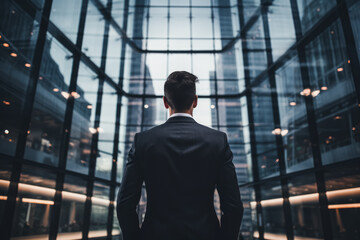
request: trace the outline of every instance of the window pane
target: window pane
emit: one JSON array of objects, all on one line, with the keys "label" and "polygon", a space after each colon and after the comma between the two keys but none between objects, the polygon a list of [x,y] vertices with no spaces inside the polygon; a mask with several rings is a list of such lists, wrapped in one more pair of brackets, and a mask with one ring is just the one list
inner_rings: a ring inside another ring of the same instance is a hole
[{"label": "window pane", "polygon": [[290,0],[276,0],[269,6],[268,15],[268,19],[270,32],[270,36],[272,51],[273,60],[276,61],[295,41],[295,34],[290,5]]},{"label": "window pane", "polygon": [[94,128],[95,111],[98,88],[98,82],[96,74],[91,71],[87,66],[80,62],[77,84],[77,93],[74,106],[71,130],[69,146],[67,158],[67,169],[86,174],[88,173],[88,169],[90,157],[92,134],[99,130],[95,129]]},{"label": "window pane", "polygon": [[311,28],[312,26],[316,24],[318,20],[326,14],[330,9],[336,5],[336,0],[297,0],[300,18],[303,31],[304,32],[305,32]]},{"label": "window pane", "polygon": [[106,58],[106,65],[105,70],[106,74],[110,77],[116,82],[118,82],[120,66],[120,56],[121,52],[122,40],[121,36],[115,31],[113,27],[110,27],[109,32],[109,36],[107,53]]},{"label": "window pane", "polygon": [[360,234],[358,224],[360,213],[359,202],[360,204],[360,168],[358,163],[354,162],[353,166],[337,168],[325,174],[325,178],[326,194],[328,201],[334,239],[345,239],[354,240],[360,238]]},{"label": "window pane", "polygon": [[84,213],[84,209],[86,197],[86,182],[83,178],[76,177],[69,175],[65,175],[64,189],[62,193],[62,203],[61,207],[59,229],[58,238],[65,237],[70,237],[74,239],[81,238],[82,236],[83,223]]},{"label": "window pane", "polygon": [[352,76],[342,29],[339,19],[305,47],[306,51],[311,89],[304,90],[303,97],[313,97],[315,112],[317,122],[321,153],[323,164],[326,164],[356,158],[360,155],[360,140],[357,133],[360,119],[360,110],[358,106],[354,84],[354,81]]},{"label": "window pane", "polygon": [[90,0],[88,5],[85,26],[83,42],[82,47],[82,51],[96,64],[100,67],[102,50],[103,41],[103,37],[105,26],[105,22],[103,16],[99,11],[93,4]]},{"label": "window pane", "polygon": [[303,87],[300,70],[300,67],[297,56],[276,71],[276,82],[281,126],[280,133],[283,137],[285,160],[288,173],[313,167],[312,149],[309,135],[309,131],[306,112],[305,100],[299,93],[303,91]]},{"label": "window pane", "polygon": [[97,156],[95,176],[98,177],[109,179],[111,178],[111,173],[113,158],[113,151],[115,124],[116,117],[117,95],[115,90],[106,83],[104,83],[103,91],[101,112],[100,119],[100,123],[98,143],[98,152]]},{"label": "window pane", "polygon": [[31,69],[32,59],[35,49],[39,24],[32,18],[17,7],[13,2],[5,0],[1,2],[0,15],[0,41],[1,45],[0,50],[1,61],[0,76],[0,94],[1,98],[0,107],[0,144],[1,142],[0,152],[9,155],[14,155],[21,124],[21,116],[24,111],[23,107],[26,100],[25,97]]},{"label": "window pane", "polygon": [[313,238],[314,239],[322,239],[323,235],[320,215],[319,202],[319,194],[317,193],[317,189],[316,180],[314,174],[308,174],[295,177],[291,178],[288,182],[289,194],[290,195],[289,200],[291,208],[291,212],[294,230],[295,239]]},{"label": "window pane", "polygon": [[15,237],[36,235],[36,238],[46,238],[49,234],[49,225],[51,213],[54,204],[55,186],[55,179],[56,175],[51,171],[35,167],[31,167],[27,165],[24,165],[22,171],[18,188],[18,195],[19,201],[17,201],[12,231],[12,236]]},{"label": "window pane", "polygon": [[109,198],[109,190],[110,192],[109,186],[103,184],[95,181],[94,186],[92,201],[91,214],[90,225],[90,229],[88,237],[90,238],[95,237],[103,237],[107,235],[107,227],[108,211],[110,203]]},{"label": "window pane", "polygon": [[72,63],[72,54],[66,49],[52,36],[48,34],[45,44],[40,72],[41,78],[38,82],[30,126],[26,143],[25,158],[35,161],[51,165],[57,165],[59,156],[61,138],[63,129],[63,125],[67,101],[69,96],[68,89],[70,82]]},{"label": "window pane", "polygon": [[52,2],[52,7],[50,15],[50,19],[68,38],[75,43],[77,38],[78,25],[79,23],[81,9],[81,5],[82,1],[64,0],[56,0]]},{"label": "window pane", "polygon": [[[357,2],[357,3],[353,5],[349,8],[349,12],[351,24],[352,25],[353,33],[355,37],[355,42],[359,59],[360,61],[360,2]],[[349,1],[350,3],[350,0]]]}]

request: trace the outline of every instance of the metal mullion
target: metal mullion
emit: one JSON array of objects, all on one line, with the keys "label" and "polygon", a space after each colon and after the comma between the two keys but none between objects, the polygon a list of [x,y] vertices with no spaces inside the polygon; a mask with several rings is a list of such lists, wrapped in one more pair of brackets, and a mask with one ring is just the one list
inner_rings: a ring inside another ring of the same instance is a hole
[{"label": "metal mullion", "polygon": [[[111,179],[110,192],[109,199],[111,204],[109,208],[108,217],[108,223],[107,230],[109,239],[112,239],[112,228],[114,220],[114,216],[115,206],[114,204],[116,196],[116,191],[117,181],[116,183],[117,175],[117,170],[119,147],[120,125],[121,118],[122,100],[122,94],[117,94],[116,116],[115,125],[114,137],[113,152],[113,158],[111,175]],[[126,43],[122,39],[121,45],[120,60],[118,84],[121,91],[122,89],[124,69],[124,65],[126,50]],[[128,8],[129,0],[125,0],[124,5],[124,10],[123,27],[126,33],[127,29],[127,24]]]},{"label": "metal mullion", "polygon": [[[283,203],[283,207],[285,222],[286,234],[288,239],[290,240],[294,239],[293,224],[292,225],[291,209],[289,199],[288,181],[287,178],[280,178],[282,198],[284,199]],[[270,67],[273,63],[272,49],[270,31],[268,19],[268,8],[269,8],[266,4],[266,0],[262,0],[261,4],[262,4],[261,12],[264,32],[266,50],[267,62],[267,66]],[[270,85],[271,93],[271,101],[272,105],[273,117],[275,128],[281,128],[280,116],[278,99],[276,89],[275,70],[267,70]],[[285,176],[286,174],[285,158],[283,144],[283,140],[281,135],[275,135],[276,143],[277,154],[279,161],[279,171],[281,176]]]},{"label": "metal mullion", "polygon": [[[314,165],[316,182],[317,186],[317,190],[319,194],[320,215],[322,222],[322,226],[324,238],[329,240],[333,238],[332,233],[332,228],[330,219],[330,215],[328,207],[328,202],[326,194],[326,190],[323,172],[321,171],[316,171],[319,169],[323,169],[322,162],[320,147],[320,143],[318,135],[318,131],[316,121],[315,109],[312,96],[304,98],[305,102],[310,139],[312,148],[313,160]],[[303,46],[299,46],[297,49],[302,80],[303,88],[311,88],[310,80],[309,75],[309,70],[307,66],[307,60],[305,50],[305,45]],[[293,19],[296,35],[297,41],[303,37],[302,33],[301,22],[298,7],[296,0],[290,0],[292,11]],[[321,32],[324,29],[318,29],[317,34]],[[329,22],[328,26],[329,25],[333,22]]]},{"label": "metal mullion", "polygon": [[7,198],[2,219],[2,224],[0,228],[1,236],[5,239],[10,239],[16,206],[16,199],[18,192],[18,182],[19,184],[22,169],[25,150],[26,146],[27,132],[29,128],[35,99],[37,84],[39,77],[43,53],[45,44],[48,25],[48,21],[52,4],[52,0],[46,0],[41,14],[39,32],[34,51],[33,59],[29,77],[29,82],[27,87],[23,110],[21,117],[21,122],[13,165],[12,168],[10,180],[10,184],[8,188]]},{"label": "metal mullion", "polygon": [[[253,182],[259,182],[259,173],[257,157],[257,152],[254,116],[253,112],[252,95],[252,91],[247,91],[246,95],[248,116],[250,137],[250,143],[252,164]],[[260,203],[262,198],[261,197],[261,193],[259,184],[254,186],[256,206],[257,220],[257,226],[259,234],[259,239],[264,239],[264,227],[262,213],[262,207]],[[248,52],[243,51],[242,56],[243,54],[243,59],[245,83],[247,89],[250,85],[250,80],[249,61]],[[242,30],[245,24],[244,13],[244,9],[242,5],[242,1],[238,0],[239,21],[239,25]],[[250,28],[241,36],[243,40],[242,43],[242,49],[246,49],[247,47],[246,37],[246,33],[250,30]]]},{"label": "metal mullion", "polygon": [[[53,210],[50,219],[50,230],[49,239],[56,239],[58,231],[58,227],[60,219],[60,215],[62,203],[62,192],[65,178],[65,174],[67,159],[68,146],[70,139],[70,133],[71,129],[73,112],[75,101],[73,97],[69,97],[67,101],[62,132],[60,143],[60,150],[58,168],[56,179],[56,193],[55,193]],[[88,0],[83,0],[81,7],[81,12],[79,20],[78,33],[76,45],[76,48],[81,49],[84,31],[87,5],[88,5]],[[76,51],[73,54],[73,63],[69,87],[68,92],[76,92],[76,86],[79,67],[80,61],[80,52]]]},{"label": "metal mullion", "polygon": [[[86,195],[87,197],[85,202],[84,213],[83,221],[84,227],[82,231],[83,236],[81,237],[84,239],[88,239],[89,230],[90,226],[92,204],[91,199],[93,195],[94,184],[95,180],[96,164],[98,151],[98,147],[99,131],[92,135],[91,148],[90,158],[89,165],[89,174],[90,179],[87,183],[87,191]],[[94,129],[99,129],[100,125],[100,121],[102,104],[102,100],[104,83],[106,78],[102,75],[99,76],[98,91],[96,105],[94,127]],[[105,19],[105,24],[103,36],[102,51],[102,55],[101,60],[100,69],[103,73],[105,70],[107,49],[108,45],[108,39],[110,24],[108,19]]]},{"label": "metal mullion", "polygon": [[[215,50],[216,45],[215,44],[215,29],[214,16],[213,1],[211,0],[211,13],[212,31],[212,35],[213,49]],[[215,91],[215,95],[217,96],[218,94],[218,87],[217,70],[217,66],[216,57],[215,53],[213,53],[214,67],[214,75]],[[215,108],[214,108],[216,112],[216,129],[219,130],[220,130],[219,115],[218,98],[216,97],[215,100]],[[210,82],[210,88],[211,86],[211,80]],[[211,98],[210,99],[211,101]]]}]

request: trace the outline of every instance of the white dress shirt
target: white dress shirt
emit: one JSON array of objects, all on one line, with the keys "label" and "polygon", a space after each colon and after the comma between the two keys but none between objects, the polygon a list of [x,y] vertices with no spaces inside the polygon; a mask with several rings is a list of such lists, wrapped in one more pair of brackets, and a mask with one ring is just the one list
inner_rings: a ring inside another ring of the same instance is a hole
[{"label": "white dress shirt", "polygon": [[173,114],[169,117],[169,118],[181,116],[184,117],[188,117],[193,118],[190,114],[186,113],[175,113]]}]

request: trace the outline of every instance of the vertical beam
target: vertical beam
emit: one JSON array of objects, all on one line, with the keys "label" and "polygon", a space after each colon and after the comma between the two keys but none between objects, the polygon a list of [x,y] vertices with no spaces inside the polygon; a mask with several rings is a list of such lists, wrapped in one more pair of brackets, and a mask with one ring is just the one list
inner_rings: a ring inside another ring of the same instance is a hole
[{"label": "vertical beam", "polygon": [[[280,178],[282,196],[284,200],[283,204],[283,208],[285,220],[286,234],[288,239],[290,240],[294,239],[293,226],[291,215],[291,211],[289,199],[288,183],[287,178]],[[272,4],[272,1],[262,0],[262,6],[261,10],[263,22],[264,33],[266,50],[267,62],[267,66],[270,67],[273,63],[272,51],[270,31],[268,17],[268,6]],[[275,72],[272,70],[268,70],[268,76],[270,85],[273,116],[275,128],[281,128],[281,125],[279,107],[278,98],[276,90],[276,85]],[[280,176],[286,176],[286,171],[285,158],[283,144],[283,140],[281,135],[275,135],[276,141],[277,154],[279,161],[279,166]]]},{"label": "vertical beam", "polygon": [[[82,231],[83,239],[88,239],[88,235],[90,227],[91,221],[91,208],[92,206],[91,199],[93,195],[95,173],[96,171],[96,164],[98,152],[98,147],[99,131],[92,135],[91,148],[90,158],[89,165],[89,181],[87,182],[87,186],[86,195],[87,197],[85,202],[83,224],[84,226]],[[95,114],[94,129],[98,129],[100,126],[100,117],[101,113],[102,101],[104,82],[105,81],[103,76],[100,76],[99,80],[97,97]],[[107,48],[108,48],[108,39],[110,23],[109,19],[105,17],[105,26],[103,35],[102,52],[101,59],[100,68],[103,72],[105,71]]]},{"label": "vertical beam", "polygon": [[[257,157],[256,135],[255,132],[255,123],[253,110],[252,97],[252,91],[246,91],[247,108],[249,127],[250,139],[250,143],[252,164],[253,182],[259,182],[259,173]],[[248,48],[246,38],[246,31],[241,35],[242,45],[242,52],[244,69],[244,73],[245,85],[246,89],[250,88],[250,82],[251,78],[249,69],[250,65],[249,60],[248,51],[244,50]],[[261,193],[259,184],[254,186],[255,195],[258,230],[259,234],[259,239],[264,239],[264,227],[262,213],[262,208],[260,203],[261,199]],[[242,0],[238,0],[239,23],[240,29],[243,29],[245,25],[244,11],[244,7],[242,3]]]},{"label": "vertical beam", "polygon": [[[332,233],[332,228],[330,218],[330,214],[328,208],[328,201],[326,195],[326,191],[324,177],[322,171],[315,171],[322,168],[322,164],[318,132],[316,121],[315,109],[313,99],[310,95],[309,97],[305,97],[305,102],[307,115],[307,119],[309,130],[309,134],[311,142],[313,158],[317,188],[319,195],[320,215],[322,223],[322,228],[325,239],[330,240],[333,238]],[[306,53],[305,52],[305,47],[298,47],[297,51],[299,59],[300,70],[302,79],[303,88],[311,88],[309,72],[307,65]],[[290,0],[295,30],[297,42],[301,39],[303,35],[301,26],[301,22],[298,7],[296,0]]]},{"label": "vertical beam", "polygon": [[37,40],[34,51],[34,55],[27,88],[24,104],[24,110],[21,117],[21,123],[18,137],[18,141],[10,179],[11,182],[8,189],[8,197],[5,206],[0,229],[2,239],[10,239],[13,225],[16,205],[16,197],[18,193],[18,185],[20,178],[23,164],[25,148],[26,146],[27,132],[29,128],[35,97],[37,84],[39,76],[44,48],[45,44],[48,25],[48,17],[49,19],[52,4],[52,0],[46,0],[41,14],[39,31]]},{"label": "vertical beam", "polygon": [[[58,168],[60,171],[57,172],[56,181],[56,191],[54,199],[54,203],[51,214],[50,219],[50,232],[49,239],[56,239],[59,225],[61,208],[62,204],[62,197],[61,193],[63,189],[67,159],[68,145],[69,144],[72,121],[73,112],[74,106],[74,98],[70,97],[67,101],[65,113],[64,121],[60,143],[60,148]],[[80,60],[83,36],[84,31],[86,14],[87,10],[88,0],[83,0],[82,2],[78,28],[76,46],[80,50],[73,53],[73,62],[70,82],[68,92],[70,93],[76,91],[76,85],[78,73],[80,62]]]},{"label": "vertical beam", "polygon": [[[125,64],[126,42],[121,38],[121,42],[120,63],[119,70],[118,85],[120,90],[117,95],[116,116],[114,136],[113,154],[113,158],[111,176],[111,182],[109,199],[111,203],[115,203],[116,195],[117,169],[119,148],[120,124],[121,118],[122,96],[120,93],[123,88],[124,68]],[[109,208],[108,215],[108,224],[107,229],[108,239],[112,239],[112,229],[114,221],[117,221],[117,219],[114,220],[114,214],[115,208],[114,204],[111,204]],[[129,4],[129,0],[124,0],[124,10],[123,25],[122,27],[125,32],[127,31],[128,9]]]}]

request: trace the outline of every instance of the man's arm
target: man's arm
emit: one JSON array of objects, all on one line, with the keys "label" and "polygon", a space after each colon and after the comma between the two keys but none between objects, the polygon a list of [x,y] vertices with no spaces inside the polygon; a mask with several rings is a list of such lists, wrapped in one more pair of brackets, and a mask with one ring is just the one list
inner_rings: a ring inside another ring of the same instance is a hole
[{"label": "man's arm", "polygon": [[124,240],[136,240],[140,239],[140,231],[138,217],[136,210],[136,207],[140,199],[143,179],[139,164],[137,157],[136,146],[137,134],[134,138],[134,143],[131,148],[129,152],[128,159],[118,195],[116,208],[118,220],[121,228]]},{"label": "man's arm", "polygon": [[222,159],[220,164],[221,164],[218,175],[217,184],[217,189],[219,194],[220,200],[220,207],[222,212],[221,221],[221,228],[224,240],[237,240],[242,219],[243,213],[243,207],[240,195],[237,178],[234,165],[232,162],[233,156],[228,143],[225,133],[225,145],[223,151],[221,155]]}]

